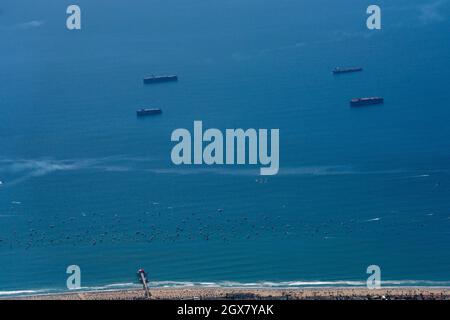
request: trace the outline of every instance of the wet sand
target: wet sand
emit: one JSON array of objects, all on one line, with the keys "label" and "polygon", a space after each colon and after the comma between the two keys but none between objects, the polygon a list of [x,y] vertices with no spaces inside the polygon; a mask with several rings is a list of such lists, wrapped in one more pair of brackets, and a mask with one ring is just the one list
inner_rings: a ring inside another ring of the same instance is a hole
[{"label": "wet sand", "polygon": [[[274,299],[277,300],[450,300],[450,288],[407,287],[401,288],[384,288],[371,290],[364,288],[318,288],[296,289],[273,289],[219,288],[189,287],[191,288],[158,288],[150,289],[152,300],[205,300],[224,299],[231,300],[235,299],[254,300]],[[42,300],[140,300],[145,299],[144,291],[133,289],[131,290],[105,291],[70,293],[66,293],[50,295],[39,295],[19,298],[21,299]]]}]

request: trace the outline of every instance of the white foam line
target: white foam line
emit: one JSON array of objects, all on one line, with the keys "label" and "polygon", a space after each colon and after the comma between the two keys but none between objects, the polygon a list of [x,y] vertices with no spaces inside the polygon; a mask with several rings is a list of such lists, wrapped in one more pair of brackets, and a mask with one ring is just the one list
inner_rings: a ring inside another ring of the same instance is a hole
[{"label": "white foam line", "polygon": [[[206,282],[172,281],[159,281],[149,282],[149,288],[184,288],[188,287],[209,288],[213,287],[222,288],[245,288],[262,289],[266,288],[281,289],[329,288],[337,288],[360,287],[364,288],[367,285],[365,281],[346,280],[328,281],[309,281],[300,280],[296,281],[287,281],[275,282],[269,281],[247,282],[249,283],[232,281]],[[102,291],[107,292],[128,289],[136,289],[141,288],[141,284],[129,283],[114,283],[101,286],[83,287],[78,290],[43,289],[39,290],[22,290],[0,291],[0,296],[21,296],[40,295],[63,294],[78,292],[95,292]],[[386,280],[381,283],[382,287],[390,288],[395,287],[450,287],[450,281],[411,280]]]},{"label": "white foam line", "polygon": [[40,290],[20,290],[4,291],[0,291],[0,296],[11,296],[30,295],[46,293],[47,293],[53,290],[47,289],[42,289]]},{"label": "white foam line", "polygon": [[[277,282],[271,281],[245,282],[230,281],[208,282],[173,281],[157,281],[149,282],[149,286],[156,288],[161,287],[165,288],[172,287],[208,287],[241,288],[293,288],[316,287],[349,287],[366,286],[366,281],[347,280],[327,281],[318,280],[314,281],[297,280],[299,281],[285,281]],[[389,286],[450,286],[450,281],[409,280],[387,280],[382,281],[382,285]],[[132,283],[120,283],[108,285],[86,288],[93,290],[100,289],[127,288],[140,287],[140,285]]]}]

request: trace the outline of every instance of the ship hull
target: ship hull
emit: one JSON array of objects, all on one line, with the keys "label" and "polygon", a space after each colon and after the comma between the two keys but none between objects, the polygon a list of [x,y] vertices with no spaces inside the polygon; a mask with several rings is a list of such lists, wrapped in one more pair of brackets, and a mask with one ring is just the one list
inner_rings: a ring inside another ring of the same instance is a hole
[{"label": "ship hull", "polygon": [[333,70],[332,73],[336,75],[341,74],[351,73],[356,72],[360,72],[364,69],[360,68],[351,68],[341,69],[337,68]]},{"label": "ship hull", "polygon": [[162,110],[160,109],[146,109],[142,110],[137,110],[136,113],[138,117],[149,116],[154,115],[158,115],[162,113]]},{"label": "ship hull", "polygon": [[374,105],[382,104],[384,103],[384,99],[382,98],[366,98],[364,99],[354,99],[350,101],[350,106],[353,107],[358,107]]},{"label": "ship hull", "polygon": [[167,82],[171,82],[179,80],[177,79],[179,78],[175,75],[171,75],[173,76],[161,76],[151,77],[147,77],[143,79],[144,84],[153,84]]}]

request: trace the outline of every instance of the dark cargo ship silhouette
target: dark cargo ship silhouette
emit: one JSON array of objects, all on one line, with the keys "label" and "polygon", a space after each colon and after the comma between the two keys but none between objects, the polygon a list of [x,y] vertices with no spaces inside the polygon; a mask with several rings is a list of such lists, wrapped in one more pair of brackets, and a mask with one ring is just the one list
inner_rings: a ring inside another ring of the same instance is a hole
[{"label": "dark cargo ship silhouette", "polygon": [[158,108],[141,108],[136,111],[138,117],[152,115],[162,114],[162,110]]},{"label": "dark cargo ship silhouette", "polygon": [[363,98],[355,98],[350,101],[350,106],[353,107],[367,106],[370,105],[383,104],[384,102],[384,98],[380,97],[365,97]]},{"label": "dark cargo ship silhouette", "polygon": [[176,81],[178,80],[178,76],[176,75],[160,75],[158,76],[154,75],[150,75],[152,76],[143,77],[145,78],[143,80],[144,84],[151,84],[165,82]]},{"label": "dark cargo ship silhouette", "polygon": [[342,67],[337,67],[331,72],[334,74],[341,74],[346,73],[359,72],[363,70],[363,68],[359,67],[352,67],[348,68]]}]

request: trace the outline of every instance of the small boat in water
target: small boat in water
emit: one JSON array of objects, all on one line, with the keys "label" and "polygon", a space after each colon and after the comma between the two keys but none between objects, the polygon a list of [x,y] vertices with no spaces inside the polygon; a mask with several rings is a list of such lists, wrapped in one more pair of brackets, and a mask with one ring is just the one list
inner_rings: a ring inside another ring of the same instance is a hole
[{"label": "small boat in water", "polygon": [[384,98],[380,97],[366,97],[362,98],[356,98],[351,100],[350,102],[350,106],[353,107],[367,106],[370,105],[383,104],[384,102]]},{"label": "small boat in water", "polygon": [[141,108],[136,111],[138,117],[152,115],[162,114],[162,110],[158,108]]},{"label": "small boat in water", "polygon": [[331,72],[334,74],[341,74],[346,73],[359,72],[363,70],[363,68],[359,67],[352,67],[348,68],[344,67],[337,67]]},{"label": "small boat in water", "polygon": [[147,77],[146,78],[145,76],[143,80],[144,84],[152,84],[164,82],[176,81],[178,80],[178,76],[176,75],[161,75],[159,76],[153,75]]}]

